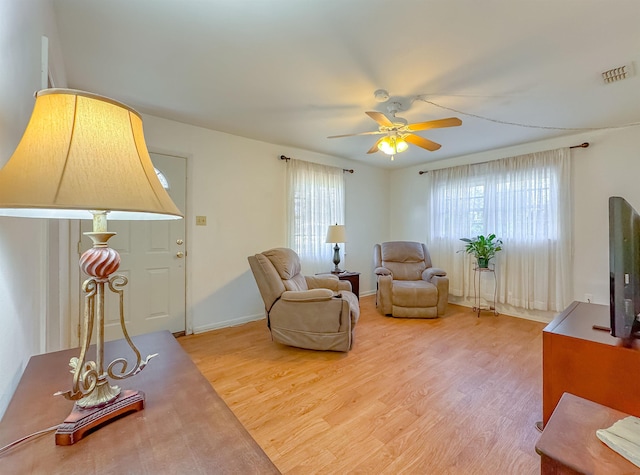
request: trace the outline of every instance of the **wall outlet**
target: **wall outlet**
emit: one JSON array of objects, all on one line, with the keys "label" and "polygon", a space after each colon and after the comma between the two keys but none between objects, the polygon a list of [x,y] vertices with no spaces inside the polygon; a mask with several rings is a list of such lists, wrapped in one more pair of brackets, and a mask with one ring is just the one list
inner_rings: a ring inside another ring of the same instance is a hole
[{"label": "wall outlet", "polygon": [[585,302],[590,303],[592,303],[593,299],[593,295],[589,293],[585,293],[584,296]]},{"label": "wall outlet", "polygon": [[196,225],[199,226],[206,226],[206,216],[196,216]]}]

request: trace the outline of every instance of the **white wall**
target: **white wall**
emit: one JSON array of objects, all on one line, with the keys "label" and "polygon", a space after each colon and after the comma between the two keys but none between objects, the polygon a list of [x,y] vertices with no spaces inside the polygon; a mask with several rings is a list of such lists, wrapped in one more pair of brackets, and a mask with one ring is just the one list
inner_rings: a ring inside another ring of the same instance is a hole
[{"label": "white wall", "polygon": [[609,304],[609,260],[608,247],[609,243],[608,198],[612,196],[622,196],[640,212],[640,127],[633,127],[625,129],[612,130],[590,139],[591,145],[588,149],[578,149],[574,155],[573,167],[574,207],[575,211],[574,224],[574,300],[585,300],[585,293],[592,294],[594,303]]},{"label": "white wall", "polygon": [[[47,277],[48,270],[47,261],[48,228],[45,221],[37,220],[0,217],[0,416],[4,413],[29,357],[43,351],[46,343],[43,327],[46,315]],[[45,0],[4,1],[0,2],[0,166],[4,165],[15,149],[30,117],[34,102],[34,93],[41,88],[42,35],[48,36],[53,58],[59,57],[57,46],[57,35],[49,2]]]},{"label": "white wall", "polygon": [[[640,132],[637,127],[591,132],[460,157],[391,172],[391,225],[393,238],[425,240],[426,236],[428,213],[424,205],[426,189],[426,175],[419,175],[419,171],[480,162],[589,142],[591,147],[572,149],[572,179],[574,208],[573,229],[574,238],[573,275],[573,300],[585,300],[585,294],[592,294],[594,303],[609,304],[608,221],[608,197],[614,195],[623,196],[640,212]],[[541,320],[549,320],[550,314],[538,314]],[[530,317],[536,318],[536,314],[529,314]]]},{"label": "white wall", "polygon": [[[372,248],[375,243],[388,238],[389,220],[388,172],[357,162],[257,141],[146,115],[143,119],[146,140],[149,150],[186,157],[188,179],[187,216],[187,277],[188,283],[187,308],[192,331],[198,332],[264,317],[264,306],[246,260],[248,256],[273,247],[286,246],[285,161],[279,159],[280,155],[355,170],[354,174],[346,174],[346,222],[349,243],[344,246],[346,253],[340,267],[361,272],[361,293],[373,292]],[[195,215],[207,216],[207,226],[195,226]],[[333,264],[327,261],[327,271]]]}]

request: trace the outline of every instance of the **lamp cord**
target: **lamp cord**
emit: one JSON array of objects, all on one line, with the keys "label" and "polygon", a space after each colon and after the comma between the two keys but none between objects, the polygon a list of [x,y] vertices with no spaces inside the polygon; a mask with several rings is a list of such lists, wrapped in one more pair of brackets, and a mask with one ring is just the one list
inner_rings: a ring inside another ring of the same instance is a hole
[{"label": "lamp cord", "polygon": [[4,454],[5,452],[23,442],[34,437],[56,430],[60,425],[56,425],[45,429],[41,430],[28,435],[21,438],[15,441],[11,442],[11,443],[0,448],[0,455]]}]

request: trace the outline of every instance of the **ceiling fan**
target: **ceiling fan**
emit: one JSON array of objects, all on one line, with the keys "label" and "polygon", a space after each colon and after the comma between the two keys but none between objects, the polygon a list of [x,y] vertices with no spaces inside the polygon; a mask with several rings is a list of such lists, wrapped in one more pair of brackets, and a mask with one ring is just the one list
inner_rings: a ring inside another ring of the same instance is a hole
[{"label": "ceiling fan", "polygon": [[461,120],[455,117],[418,123],[408,124],[406,120],[395,116],[396,109],[390,108],[391,119],[382,113],[375,111],[370,111],[364,112],[370,117],[379,124],[379,130],[375,131],[352,134],[330,136],[327,138],[337,138],[364,135],[384,135],[368,150],[368,154],[374,153],[380,151],[392,156],[392,161],[394,155],[407,150],[408,146],[407,142],[430,151],[437,151],[442,145],[415,134],[413,132],[431,129],[458,126],[462,124]]}]

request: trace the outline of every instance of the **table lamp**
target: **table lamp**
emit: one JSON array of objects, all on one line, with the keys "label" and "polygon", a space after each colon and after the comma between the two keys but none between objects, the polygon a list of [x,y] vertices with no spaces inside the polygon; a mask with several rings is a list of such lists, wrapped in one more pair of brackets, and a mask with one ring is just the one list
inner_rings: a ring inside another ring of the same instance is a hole
[{"label": "table lamp", "polygon": [[[87,92],[65,89],[47,89],[37,92],[33,112],[23,136],[12,156],[0,172],[0,216],[93,220],[93,232],[87,233],[94,245],[80,257],[80,267],[89,277],[84,283],[85,301],[79,357],[70,360],[73,377],[71,390],[55,393],[75,402],[72,412],[56,431],[56,445],[71,445],[92,431],[122,415],[144,408],[144,395],[141,391],[125,390],[110,385],[109,379],[121,380],[139,373],[154,355],[150,355],[143,359],[127,333],[123,308],[123,287],[128,283],[125,276],[114,274],[119,266],[121,256],[106,243],[115,233],[107,232],[107,218],[119,220],[154,220],[183,218],[181,213],[159,181],[145,144],[141,117],[136,111],[116,101]],[[125,358],[117,358],[106,366],[104,360],[104,302],[106,290],[119,294],[120,306],[120,323],[124,337],[136,356],[136,363],[131,367]],[[95,327],[95,361],[86,361]]]},{"label": "table lamp", "polygon": [[340,253],[339,255],[340,248],[337,243],[346,243],[346,234],[344,225],[338,225],[336,222],[336,225],[330,225],[328,229],[325,243],[334,243],[334,254],[333,258],[334,268],[331,272],[336,274],[344,272],[338,267],[340,261]]}]

